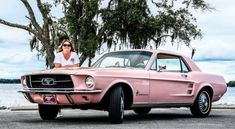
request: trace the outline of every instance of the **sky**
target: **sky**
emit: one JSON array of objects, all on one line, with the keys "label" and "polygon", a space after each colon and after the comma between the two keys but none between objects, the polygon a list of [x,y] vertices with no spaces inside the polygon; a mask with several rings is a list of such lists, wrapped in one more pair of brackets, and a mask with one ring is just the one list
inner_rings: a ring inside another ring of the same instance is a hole
[{"label": "sky", "polygon": [[[191,44],[193,48],[196,48],[196,52],[194,56],[194,60],[201,70],[206,72],[219,74],[223,76],[227,82],[231,80],[235,80],[235,21],[235,11],[234,7],[235,5],[235,1],[231,0],[223,0],[223,2],[220,0],[206,0],[210,5],[216,9],[211,12],[207,12],[195,11],[194,14],[197,19],[197,24],[199,28],[203,31],[203,38],[192,41]],[[20,78],[21,75],[28,73],[35,70],[45,69],[45,63],[43,58],[37,58],[37,51],[31,51],[28,43],[30,38],[29,33],[23,30],[9,27],[4,25],[0,24],[0,78]],[[27,25],[29,20],[24,16],[28,15],[28,14],[26,9],[20,0],[0,0],[0,18],[14,23],[22,24]],[[158,49],[178,51],[185,54],[191,57],[191,49],[182,45],[178,46],[172,46],[169,44],[164,45],[166,46],[162,46]],[[29,0],[34,10],[36,15],[36,19],[41,23],[41,16],[40,16],[33,0]],[[51,9],[54,16],[61,17],[61,7]]]}]

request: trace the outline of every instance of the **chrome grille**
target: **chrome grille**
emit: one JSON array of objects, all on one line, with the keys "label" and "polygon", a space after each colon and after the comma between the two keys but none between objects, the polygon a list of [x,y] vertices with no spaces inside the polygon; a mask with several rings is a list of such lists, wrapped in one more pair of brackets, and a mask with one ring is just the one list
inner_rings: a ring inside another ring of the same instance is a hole
[{"label": "chrome grille", "polygon": [[73,88],[73,86],[74,86],[70,75],[58,74],[42,74],[38,75],[30,75],[26,76],[26,83],[29,88]]}]

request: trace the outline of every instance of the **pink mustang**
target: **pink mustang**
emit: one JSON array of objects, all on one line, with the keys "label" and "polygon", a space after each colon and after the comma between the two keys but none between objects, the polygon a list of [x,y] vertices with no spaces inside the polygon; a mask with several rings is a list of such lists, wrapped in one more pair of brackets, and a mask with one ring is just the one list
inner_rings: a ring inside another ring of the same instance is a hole
[{"label": "pink mustang", "polygon": [[155,50],[128,50],[108,53],[103,56],[89,68],[61,68],[39,71],[28,74],[21,77],[22,90],[20,90],[29,101],[33,103],[38,103],[39,113],[42,119],[45,120],[55,119],[60,108],[68,108],[90,109],[105,110],[109,112],[110,123],[121,123],[123,120],[124,110],[133,109],[138,115],[145,115],[150,112],[151,108],[160,107],[189,107],[194,117],[207,117],[210,112],[212,102],[219,100],[223,96],[227,89],[227,88],[224,78],[221,76],[202,72],[191,59],[181,54],[169,51]]}]

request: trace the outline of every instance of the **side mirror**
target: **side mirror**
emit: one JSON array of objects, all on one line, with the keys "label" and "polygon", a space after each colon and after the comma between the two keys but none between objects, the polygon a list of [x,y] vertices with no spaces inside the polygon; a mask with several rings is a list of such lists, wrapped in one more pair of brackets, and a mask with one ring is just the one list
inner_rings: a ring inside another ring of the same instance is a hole
[{"label": "side mirror", "polygon": [[158,72],[164,72],[162,71],[166,70],[166,65],[163,66],[159,65],[158,68],[159,69]]}]

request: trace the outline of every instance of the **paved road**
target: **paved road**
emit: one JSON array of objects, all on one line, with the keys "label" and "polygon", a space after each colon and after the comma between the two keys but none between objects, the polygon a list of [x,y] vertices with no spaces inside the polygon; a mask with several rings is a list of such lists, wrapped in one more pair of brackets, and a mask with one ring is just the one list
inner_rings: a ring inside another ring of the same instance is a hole
[{"label": "paved road", "polygon": [[156,129],[160,128],[169,129],[173,128],[184,129],[192,129],[190,128],[199,129],[203,129],[207,128],[214,129],[225,129],[229,128],[231,129],[235,129],[235,109],[213,109],[209,117],[205,118],[193,118],[189,110],[184,108],[182,109],[155,109],[151,111],[149,115],[145,117],[141,117],[137,115],[132,111],[125,111],[125,119],[123,124],[114,125],[109,123],[108,114],[107,112],[90,110],[82,111],[84,110],[62,110],[63,117],[55,120],[49,121],[45,121],[41,120],[37,111],[18,111],[0,110],[0,129],[69,129],[82,128],[105,129],[117,129],[121,128],[130,129],[144,129],[149,128]]}]

